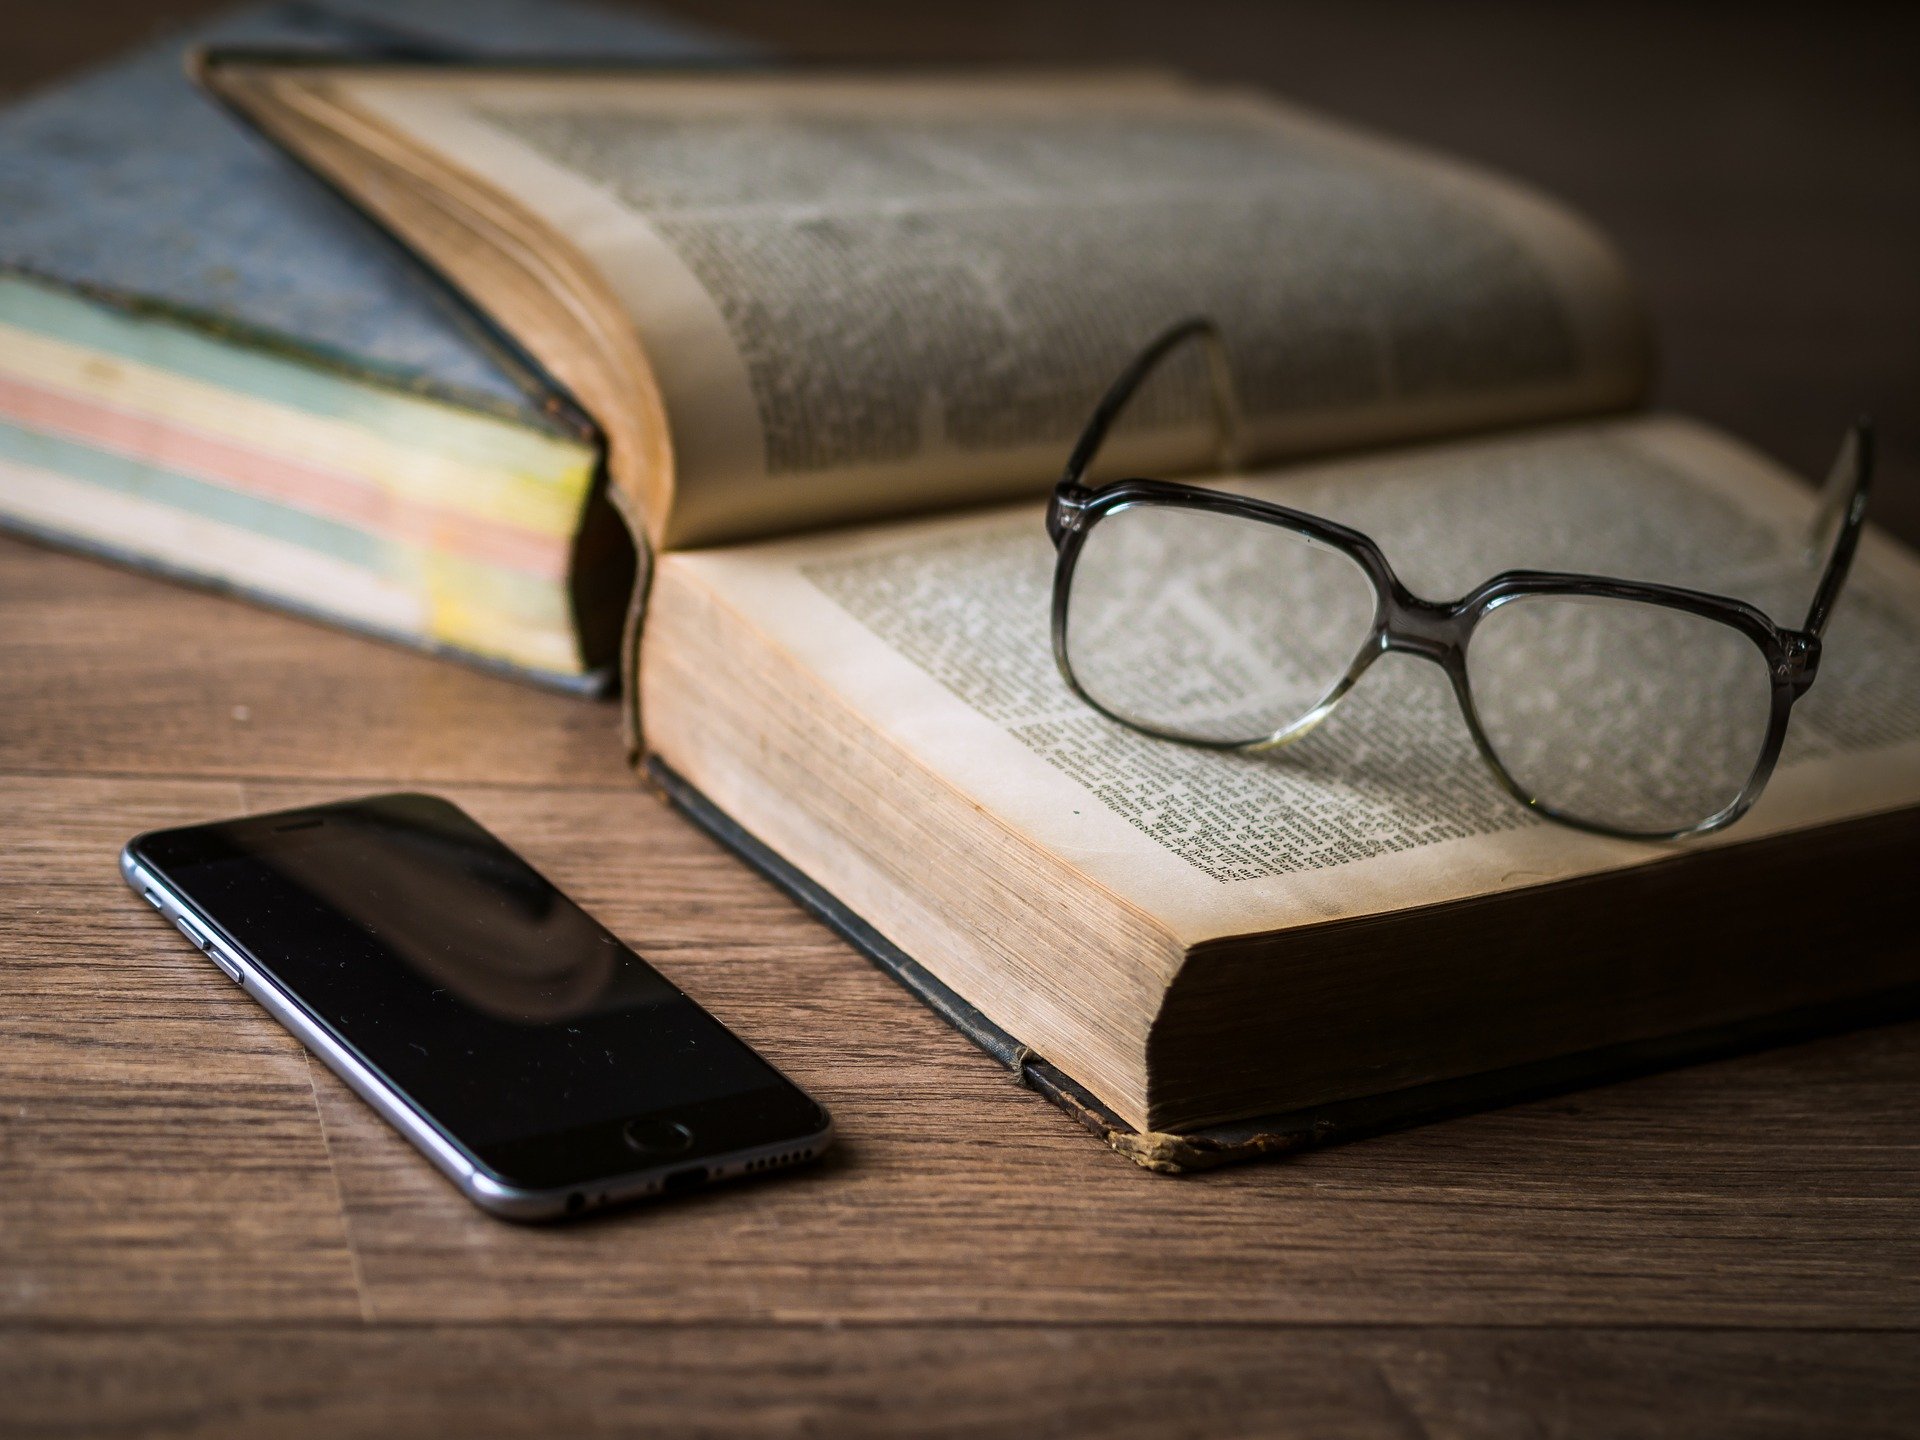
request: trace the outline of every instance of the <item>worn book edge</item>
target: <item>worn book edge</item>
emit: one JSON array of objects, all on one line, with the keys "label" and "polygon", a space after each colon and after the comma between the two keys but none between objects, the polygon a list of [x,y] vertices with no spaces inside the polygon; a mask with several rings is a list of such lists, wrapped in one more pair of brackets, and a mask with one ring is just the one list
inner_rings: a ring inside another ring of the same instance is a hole
[{"label": "worn book edge", "polygon": [[[167,327],[312,372],[328,384],[386,392],[404,400],[445,407],[578,446],[584,458],[600,468],[600,445],[590,426],[558,402],[542,407],[542,417],[511,413],[476,394],[458,395],[442,387],[411,383],[379,367],[354,364],[346,355],[214,314],[85,282],[71,281],[0,258],[0,281],[18,281],[151,325]],[[0,506],[0,533],[17,535],[48,547],[96,558],[206,592],[240,597],[260,606],[418,652],[456,660],[482,671],[570,693],[603,697],[615,691],[619,678],[618,663],[610,661],[577,670],[553,669],[491,654],[429,634],[389,628],[330,608],[201,570],[175,559],[9,513]],[[604,487],[603,475],[593,486]]]},{"label": "worn book edge", "polygon": [[1180,1133],[1137,1131],[1072,1078],[1009,1034],[813,880],[767,846],[657,757],[649,756],[644,772],[677,808],[864,954],[924,1005],[1009,1070],[1017,1082],[1047,1098],[1116,1151],[1151,1172],[1172,1175],[1271,1158],[1708,1060],[1725,1058],[1789,1042],[1920,1016],[1920,985],[1903,986],[1841,1001],[1785,1011],[1663,1037],[1622,1043],[1487,1072]]},{"label": "worn book edge", "polygon": [[386,629],[371,623],[343,617],[336,612],[213,575],[125,547],[80,536],[12,516],[0,515],[0,534],[8,534],[67,553],[104,561],[123,568],[152,575],[208,594],[237,597],[274,612],[410,651],[455,661],[483,673],[591,699],[607,699],[617,689],[618,671],[610,664],[574,672],[541,669],[485,654],[428,636]]},{"label": "worn book edge", "polygon": [[[524,360],[501,343],[497,333],[476,317],[466,300],[439,287],[436,277],[422,268],[409,251],[398,252],[418,271],[417,279],[434,294],[449,316],[527,398],[528,408],[519,408],[476,390],[359,356],[333,345],[262,327],[231,314],[86,280],[66,277],[32,264],[0,257],[0,278],[13,278],[82,300],[134,320],[176,326],[242,350],[293,363],[350,384],[438,404],[584,445],[597,444],[597,433],[549,382],[528,377]],[[354,211],[355,218],[368,227],[369,238],[392,248],[392,238]]]}]

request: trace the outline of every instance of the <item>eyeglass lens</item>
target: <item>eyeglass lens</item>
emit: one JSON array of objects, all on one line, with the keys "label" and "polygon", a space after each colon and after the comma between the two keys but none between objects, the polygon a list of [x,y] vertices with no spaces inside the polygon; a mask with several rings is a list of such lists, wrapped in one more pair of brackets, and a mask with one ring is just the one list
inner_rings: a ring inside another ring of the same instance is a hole
[{"label": "eyeglass lens", "polygon": [[1349,556],[1279,526],[1184,507],[1141,504],[1106,513],[1089,531],[1074,567],[1067,614],[1067,653],[1075,679],[1094,702],[1119,718],[1169,736],[1215,743],[1247,743],[1279,734],[1309,715],[1334,691],[1370,637],[1378,602],[1372,580]]},{"label": "eyeglass lens", "polygon": [[1490,748],[1519,789],[1570,818],[1630,833],[1657,834],[1687,829],[1720,813],[1739,797],[1759,762],[1769,729],[1773,689],[1766,655],[1749,636],[1728,624],[1672,607],[1604,597],[1529,596],[1502,603],[1482,617],[1467,646],[1467,670],[1473,705]]}]

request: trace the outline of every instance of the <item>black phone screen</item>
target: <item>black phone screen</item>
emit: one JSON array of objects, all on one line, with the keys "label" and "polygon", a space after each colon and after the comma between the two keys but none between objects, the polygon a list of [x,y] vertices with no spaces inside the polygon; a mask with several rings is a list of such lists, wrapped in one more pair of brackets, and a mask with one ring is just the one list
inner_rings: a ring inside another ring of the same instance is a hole
[{"label": "black phone screen", "polygon": [[464,812],[434,796],[398,795],[143,836],[134,851],[306,1010],[451,1137],[509,1183],[547,1187],[637,1168],[631,1126],[666,1123],[688,1132],[687,1159],[817,1131],[825,1115],[783,1076]]}]

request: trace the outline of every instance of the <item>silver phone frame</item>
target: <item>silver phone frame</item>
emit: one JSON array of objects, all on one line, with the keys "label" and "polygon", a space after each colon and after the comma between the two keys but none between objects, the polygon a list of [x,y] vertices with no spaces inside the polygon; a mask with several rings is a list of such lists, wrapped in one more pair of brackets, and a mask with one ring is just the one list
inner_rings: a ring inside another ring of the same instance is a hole
[{"label": "silver phone frame", "polygon": [[543,1189],[516,1188],[493,1176],[425,1111],[364,1063],[189,900],[141,862],[133,851],[142,836],[129,841],[119,857],[122,876],[133,891],[147,900],[222,972],[277,1020],[429,1160],[466,1197],[487,1213],[508,1220],[531,1222],[564,1219],[670,1192],[670,1182],[684,1173],[704,1172],[687,1192],[725,1181],[808,1163],[822,1156],[834,1141],[832,1117],[815,1101],[827,1123],[814,1134],[702,1158],[672,1157],[636,1170],[573,1185]]}]

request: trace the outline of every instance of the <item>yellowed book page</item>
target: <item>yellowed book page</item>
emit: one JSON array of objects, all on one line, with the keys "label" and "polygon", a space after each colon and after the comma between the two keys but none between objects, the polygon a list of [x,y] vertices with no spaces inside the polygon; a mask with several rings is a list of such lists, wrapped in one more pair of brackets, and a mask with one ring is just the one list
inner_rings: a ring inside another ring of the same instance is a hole
[{"label": "yellowed book page", "polygon": [[[1050,656],[1048,611],[1053,557],[1038,508],[1027,507],[665,559],[755,624],[863,716],[903,757],[1166,926],[1182,943],[1431,904],[1631,865],[1700,844],[1722,844],[1920,802],[1920,562],[1891,539],[1869,532],[1832,628],[1817,683],[1796,706],[1784,756],[1766,792],[1747,817],[1707,840],[1662,843],[1608,839],[1551,823],[1507,796],[1479,757],[1440,668],[1403,654],[1384,655],[1319,727],[1293,745],[1259,754],[1212,751],[1146,737],[1104,719],[1068,692]],[[1813,493],[1752,453],[1691,422],[1655,417],[1563,427],[1299,468],[1239,482],[1236,488],[1347,522],[1373,535],[1415,593],[1450,600],[1504,568],[1562,568],[1689,585],[1748,599],[1787,625],[1799,625],[1816,579],[1804,549]],[[1687,717],[1661,715],[1648,725],[1685,731]],[[1533,657],[1551,677],[1555,654]]]},{"label": "yellowed book page", "polygon": [[[1617,259],[1592,229],[1538,196],[1479,172],[1252,96],[1139,77],[1059,79],[581,76],[327,72],[299,77],[527,210],[598,270],[631,318],[663,394],[675,458],[671,515],[647,517],[653,538],[672,549],[1039,491],[1110,376],[1158,329],[1195,312],[1219,317],[1234,355],[1251,453],[1279,455],[1623,407],[1639,396],[1649,371],[1641,312]],[[1202,467],[1215,450],[1199,366],[1173,373],[1114,451],[1114,464],[1179,472]]]}]

